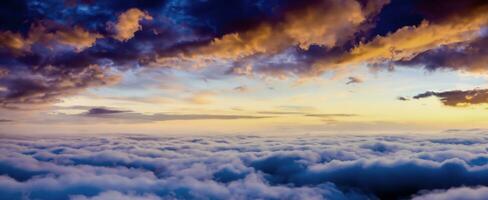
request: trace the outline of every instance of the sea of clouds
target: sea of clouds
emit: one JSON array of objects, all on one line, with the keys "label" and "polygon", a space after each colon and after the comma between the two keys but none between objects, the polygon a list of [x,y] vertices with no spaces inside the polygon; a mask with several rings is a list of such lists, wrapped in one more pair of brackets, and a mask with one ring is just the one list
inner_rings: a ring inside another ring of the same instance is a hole
[{"label": "sea of clouds", "polygon": [[335,200],[348,199],[445,199],[488,199],[488,132],[480,130],[446,132],[435,135],[404,134],[400,135],[344,135],[280,137],[248,136],[180,136],[176,137],[139,135],[39,136],[0,135],[0,198],[8,200],[24,199],[55,200],[61,199],[82,200],[107,200],[218,199],[327,199]]}]

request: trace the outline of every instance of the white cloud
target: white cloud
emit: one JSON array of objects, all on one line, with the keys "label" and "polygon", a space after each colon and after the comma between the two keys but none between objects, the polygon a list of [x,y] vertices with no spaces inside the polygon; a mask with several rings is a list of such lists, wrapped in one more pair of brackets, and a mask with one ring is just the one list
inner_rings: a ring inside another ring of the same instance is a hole
[{"label": "white cloud", "polygon": [[[267,137],[251,136],[199,137],[163,137],[142,135],[74,136],[29,137],[4,135],[0,140],[0,168],[0,196],[10,199],[72,199],[76,200],[123,199],[326,199],[365,199],[409,197],[422,198],[454,193],[459,189],[449,189],[461,186],[472,187],[488,185],[488,151],[485,146],[488,142],[488,134],[482,131],[468,132],[462,135],[458,132],[435,136],[416,135],[344,136]],[[478,194],[479,188],[458,188]]]}]

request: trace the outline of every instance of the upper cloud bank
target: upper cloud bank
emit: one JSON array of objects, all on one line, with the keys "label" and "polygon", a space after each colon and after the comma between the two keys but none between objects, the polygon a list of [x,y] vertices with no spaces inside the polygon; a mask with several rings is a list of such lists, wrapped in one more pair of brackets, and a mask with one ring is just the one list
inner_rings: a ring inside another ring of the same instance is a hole
[{"label": "upper cloud bank", "polygon": [[137,135],[75,137],[71,136],[47,137],[42,138],[4,135],[0,140],[0,147],[3,153],[0,157],[0,196],[9,199],[71,199],[75,200],[96,199],[293,199],[389,199],[403,198],[424,199],[482,199],[486,194],[488,183],[488,153],[485,147],[488,142],[485,130],[453,130],[441,136],[339,136],[269,137],[243,136],[209,137],[165,137]]},{"label": "upper cloud bank", "polygon": [[189,70],[222,66],[225,70],[211,70],[211,77],[222,77],[234,75],[283,78],[316,76],[328,71],[361,64],[379,67],[389,67],[396,65],[423,67],[429,70],[444,69],[468,71],[474,73],[484,72],[486,32],[488,6],[486,1],[479,0],[461,1],[429,1],[377,0],[359,1],[353,0],[257,1],[140,1],[126,0],[113,2],[73,1],[64,4],[54,1],[21,0],[4,2],[2,6],[5,11],[0,14],[0,102],[3,108],[18,108],[51,103],[89,88],[115,84],[120,80],[119,71],[144,67],[172,68],[182,70]]}]

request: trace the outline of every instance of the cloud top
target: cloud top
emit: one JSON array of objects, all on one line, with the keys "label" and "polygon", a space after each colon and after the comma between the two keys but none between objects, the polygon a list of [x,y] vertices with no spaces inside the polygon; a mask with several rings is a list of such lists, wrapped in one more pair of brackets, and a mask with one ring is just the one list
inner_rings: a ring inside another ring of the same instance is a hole
[{"label": "cloud top", "polygon": [[0,140],[2,152],[7,152],[0,156],[0,194],[10,199],[114,199],[321,199],[390,199],[403,198],[426,199],[478,199],[483,196],[488,185],[488,152],[483,145],[488,143],[485,130],[452,130],[442,137],[416,135],[336,136],[272,137],[244,136],[207,137],[165,137],[144,135],[94,136],[86,137],[64,136],[33,137],[4,135]]}]

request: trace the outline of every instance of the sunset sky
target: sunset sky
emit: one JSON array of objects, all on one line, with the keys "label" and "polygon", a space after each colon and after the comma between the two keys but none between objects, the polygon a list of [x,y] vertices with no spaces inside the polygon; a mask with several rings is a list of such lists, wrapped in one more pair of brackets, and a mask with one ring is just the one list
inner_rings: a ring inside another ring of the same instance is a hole
[{"label": "sunset sky", "polygon": [[169,134],[224,134],[247,133],[279,134],[337,132],[426,132],[456,129],[488,128],[488,86],[487,81],[488,45],[488,3],[484,1],[357,0],[298,1],[291,0],[187,1],[183,0],[153,1],[33,1],[3,2],[0,11],[0,133],[146,133]]},{"label": "sunset sky", "polygon": [[0,200],[311,200],[488,200],[488,0],[1,0],[0,5]]}]

